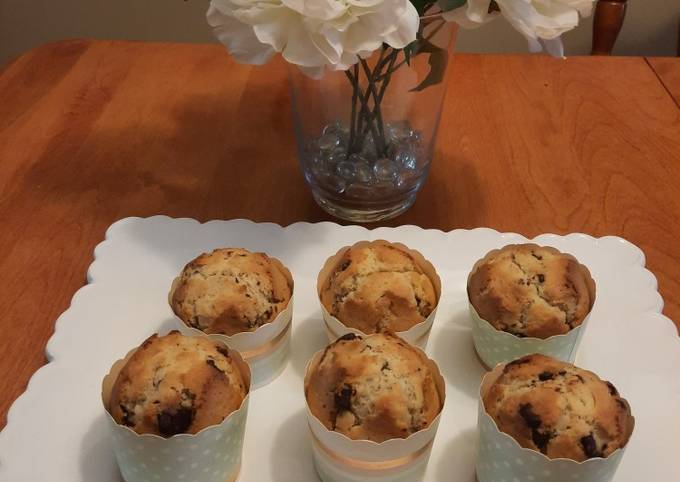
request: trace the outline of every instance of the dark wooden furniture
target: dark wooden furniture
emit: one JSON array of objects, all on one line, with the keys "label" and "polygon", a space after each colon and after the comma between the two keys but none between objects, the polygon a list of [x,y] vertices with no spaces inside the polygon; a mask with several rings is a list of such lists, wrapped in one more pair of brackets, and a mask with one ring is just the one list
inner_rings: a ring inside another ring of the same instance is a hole
[{"label": "dark wooden furniture", "polygon": [[[45,362],[44,349],[58,315],[66,309],[75,291],[83,285],[94,247],[102,240],[109,225],[121,217],[163,214],[200,220],[242,218],[281,223],[330,220],[314,203],[297,165],[286,67],[279,61],[260,68],[236,65],[221,46],[95,41],[70,41],[46,45],[21,56],[0,73],[0,277],[0,428],[10,403],[23,391],[30,376]],[[524,55],[455,55],[431,176],[412,209],[387,225],[411,224],[445,230],[483,226],[526,234],[584,232],[597,236],[620,235],[644,249],[649,268],[656,274],[668,317],[680,322],[680,111],[646,58],[572,56],[566,60]],[[676,80],[680,65],[666,63],[666,78]]]},{"label": "dark wooden furniture", "polygon": [[593,31],[592,55],[611,55],[614,46],[624,22],[627,6],[627,0],[599,0],[595,8]]}]

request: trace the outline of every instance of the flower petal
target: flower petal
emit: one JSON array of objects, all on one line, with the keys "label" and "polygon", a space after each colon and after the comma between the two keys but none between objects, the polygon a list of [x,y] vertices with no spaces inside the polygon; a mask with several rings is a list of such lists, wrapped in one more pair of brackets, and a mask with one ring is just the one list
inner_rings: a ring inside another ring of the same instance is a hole
[{"label": "flower petal", "polygon": [[491,0],[469,0],[467,4],[461,7],[443,13],[443,18],[450,22],[454,22],[464,28],[470,29],[477,28],[494,19],[498,14],[498,12],[489,13]]},{"label": "flower petal", "polygon": [[256,65],[262,65],[269,61],[276,52],[271,46],[261,43],[256,36],[252,27],[239,21],[232,17],[225,14],[217,8],[211,6],[207,13],[208,22],[213,28],[213,32],[220,42],[224,44],[231,55],[238,62]]}]

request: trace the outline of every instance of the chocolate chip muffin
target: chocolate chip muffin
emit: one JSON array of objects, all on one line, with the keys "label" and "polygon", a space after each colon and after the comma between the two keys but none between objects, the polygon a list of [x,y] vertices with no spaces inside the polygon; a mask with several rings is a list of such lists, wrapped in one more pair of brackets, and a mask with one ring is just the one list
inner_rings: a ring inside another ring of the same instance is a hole
[{"label": "chocolate chip muffin", "polygon": [[366,334],[376,333],[384,330],[396,332],[403,332],[424,321],[430,315],[437,305],[437,295],[433,284],[411,253],[396,245],[383,241],[375,242],[349,248],[339,259],[322,285],[319,293],[321,302],[327,311],[348,327],[357,329]]},{"label": "chocolate chip muffin", "polygon": [[262,253],[253,253],[245,249],[237,248],[225,248],[201,255],[186,265],[180,275],[173,283],[169,297],[170,304],[175,314],[186,324],[209,334],[223,334],[229,336],[239,333],[254,331],[263,325],[271,322],[286,308],[291,297],[293,288],[291,275],[280,262]]},{"label": "chocolate chip muffin", "polygon": [[206,427],[221,423],[227,416],[240,407],[249,390],[249,382],[225,345],[207,338],[182,336],[179,332],[174,331],[161,338],[154,334],[144,342],[129,359],[119,373],[113,386],[109,403],[109,412],[117,423],[127,426],[139,434],[154,434],[167,437],[182,433],[194,434]]},{"label": "chocolate chip muffin", "polygon": [[475,264],[468,280],[468,297],[479,316],[497,329],[521,337],[547,338],[566,333],[581,325],[591,310],[595,300],[595,284],[587,268],[579,263],[573,256],[562,253],[552,247],[543,247],[533,244],[507,245],[499,250],[494,250]]},{"label": "chocolate chip muffin", "polygon": [[439,375],[423,353],[392,334],[376,334],[365,337],[347,334],[328,346],[316,365],[310,366],[305,382],[306,399],[311,412],[329,429],[342,433],[352,439],[372,440],[379,443],[392,438],[404,438],[429,426],[442,409],[443,397],[435,380]]},{"label": "chocolate chip muffin", "polygon": [[629,405],[619,394],[612,384],[602,380],[595,374],[549,357],[534,354],[526,356],[507,364],[500,375],[483,397],[483,402],[487,412],[495,421],[500,430],[510,435],[523,447],[539,451],[550,458],[565,458],[580,461],[595,457],[607,457],[619,448],[625,446],[633,430],[634,422]]}]

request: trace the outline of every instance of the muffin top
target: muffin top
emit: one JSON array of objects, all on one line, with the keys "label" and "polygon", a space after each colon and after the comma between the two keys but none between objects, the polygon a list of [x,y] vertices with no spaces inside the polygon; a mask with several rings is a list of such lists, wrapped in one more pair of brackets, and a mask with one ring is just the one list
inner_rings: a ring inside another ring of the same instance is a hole
[{"label": "muffin top", "polygon": [[620,397],[615,387],[610,383],[602,380],[595,374],[549,357],[535,354],[526,356],[507,364],[500,375],[483,397],[483,402],[487,412],[495,421],[500,430],[510,435],[523,447],[539,451],[550,458],[565,458],[580,461],[595,457],[606,457],[619,448],[625,446],[632,432],[634,421],[627,401]]},{"label": "muffin top", "polygon": [[443,402],[437,387],[431,363],[424,354],[394,335],[381,333],[363,337],[352,334],[345,335],[327,347],[317,364],[310,367],[305,380],[305,392],[310,411],[329,429],[343,434],[352,439],[371,440],[379,443],[394,438],[404,438],[428,427],[441,411]]},{"label": "muffin top", "polygon": [[351,247],[344,253],[322,286],[320,293],[321,302],[329,313],[348,327],[355,328],[366,334],[376,333],[384,330],[398,332],[406,331],[415,325],[424,321],[436,307],[437,296],[432,282],[417,263],[412,254],[397,246],[384,241]]},{"label": "muffin top", "polygon": [[274,320],[278,314],[286,308],[292,294],[292,280],[281,263],[262,253],[253,253],[245,249],[237,248],[216,249],[211,253],[203,254],[187,264],[173,284],[169,297],[170,304],[175,314],[188,325],[209,334],[222,334],[230,336],[238,333],[254,331],[261,326]]},{"label": "muffin top", "polygon": [[227,416],[240,407],[249,390],[248,380],[232,357],[226,346],[206,338],[183,336],[176,330],[163,337],[150,336],[129,359],[119,373],[113,386],[109,402],[109,411],[116,422],[129,427],[139,434],[154,434],[166,437],[182,433],[194,434],[206,427],[221,423]]},{"label": "muffin top", "polygon": [[489,322],[494,328],[521,337],[545,338],[566,333],[582,324],[594,304],[595,285],[588,270],[571,256],[549,247],[542,247],[532,244],[509,245],[491,252],[474,266],[468,280],[468,295],[471,303],[481,318]]}]

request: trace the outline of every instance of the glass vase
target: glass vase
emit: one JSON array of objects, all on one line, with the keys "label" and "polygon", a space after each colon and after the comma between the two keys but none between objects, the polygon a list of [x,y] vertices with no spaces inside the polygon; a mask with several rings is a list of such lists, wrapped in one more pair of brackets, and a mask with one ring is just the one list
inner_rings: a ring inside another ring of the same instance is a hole
[{"label": "glass vase", "polygon": [[336,217],[353,222],[370,222],[392,218],[406,211],[414,202],[418,191],[426,180],[432,159],[446,86],[447,68],[456,33],[456,26],[438,17],[423,17],[416,41],[404,49],[394,49],[385,45],[346,71],[327,71],[321,79],[312,79],[294,66],[290,67],[294,121],[301,169],[316,201],[324,210]]}]

